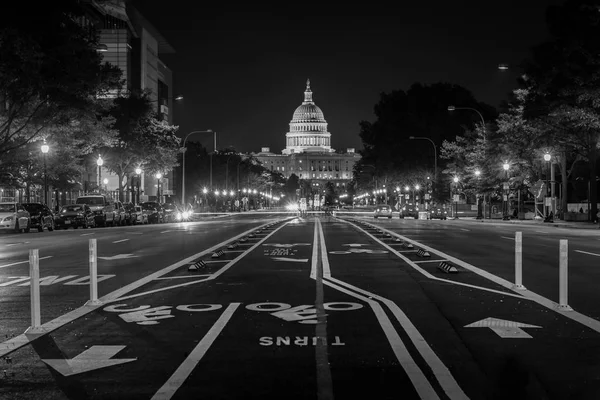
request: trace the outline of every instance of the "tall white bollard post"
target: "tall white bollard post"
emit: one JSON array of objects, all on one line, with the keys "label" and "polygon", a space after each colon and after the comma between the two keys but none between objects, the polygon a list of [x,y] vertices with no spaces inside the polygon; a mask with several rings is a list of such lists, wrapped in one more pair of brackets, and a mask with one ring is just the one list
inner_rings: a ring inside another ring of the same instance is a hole
[{"label": "tall white bollard post", "polygon": [[39,249],[30,249],[29,253],[30,287],[30,296],[31,318],[31,326],[26,331],[26,333],[37,333],[41,332],[41,311],[40,298],[39,253]]},{"label": "tall white bollard post", "polygon": [[526,290],[522,283],[522,232],[515,232],[515,283],[513,288],[519,290]]},{"label": "tall white bollard post", "polygon": [[90,300],[86,302],[86,305],[100,305],[102,304],[98,299],[98,295],[97,262],[97,239],[89,239],[89,259],[90,293]]},{"label": "tall white bollard post", "polygon": [[560,240],[560,248],[559,271],[559,303],[557,309],[565,311],[572,311],[572,308],[568,304],[568,240]]}]

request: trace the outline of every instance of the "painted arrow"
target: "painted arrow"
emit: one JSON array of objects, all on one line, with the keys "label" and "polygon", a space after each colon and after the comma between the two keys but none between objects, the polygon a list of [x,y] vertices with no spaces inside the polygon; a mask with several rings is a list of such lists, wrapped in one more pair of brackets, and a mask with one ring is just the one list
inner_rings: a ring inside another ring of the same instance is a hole
[{"label": "painted arrow", "polygon": [[533,337],[520,328],[542,328],[539,326],[533,325],[488,317],[488,318],[475,322],[465,326],[471,328],[489,328],[502,338],[531,338]]},{"label": "painted arrow", "polygon": [[139,257],[132,254],[119,254],[114,256],[108,257],[97,257],[97,258],[105,260],[112,260],[125,259],[135,257]]},{"label": "painted arrow", "polygon": [[282,257],[272,257],[272,260],[277,261],[281,261],[300,262],[306,262],[309,260],[307,259],[298,259]]},{"label": "painted arrow", "polygon": [[127,346],[115,345],[106,346],[98,345],[94,345],[72,359],[42,359],[42,361],[53,368],[64,376],[70,376],[98,369],[126,363],[137,360],[137,358],[123,359],[110,359]]}]

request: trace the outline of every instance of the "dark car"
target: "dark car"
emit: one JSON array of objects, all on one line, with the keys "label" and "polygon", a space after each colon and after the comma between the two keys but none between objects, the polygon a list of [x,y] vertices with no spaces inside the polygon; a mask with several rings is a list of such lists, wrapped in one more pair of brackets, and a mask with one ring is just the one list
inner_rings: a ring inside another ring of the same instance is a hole
[{"label": "dark car", "polygon": [[72,226],[75,229],[81,227],[85,229],[89,227],[94,227],[96,226],[94,213],[88,205],[84,204],[72,204],[63,206],[61,208],[55,217],[55,225],[57,229],[60,228],[67,229]]},{"label": "dark car", "polygon": [[432,208],[431,213],[430,211],[429,219],[435,219],[446,220],[447,218],[447,212],[446,208],[442,208],[438,207],[436,208]]},{"label": "dark car", "polygon": [[179,210],[177,206],[173,203],[163,203],[162,206],[164,211],[163,212],[163,217],[165,222],[175,222],[176,220],[177,214]]},{"label": "dark car", "polygon": [[48,231],[54,231],[54,215],[50,208],[43,204],[39,203],[22,203],[23,207],[30,213],[30,228],[37,228],[39,232],[43,232],[45,227]]},{"label": "dark car", "polygon": [[162,208],[159,203],[153,202],[144,202],[140,204],[143,210],[147,212],[148,216],[148,223],[152,224],[153,223],[160,223],[164,222],[163,212]]},{"label": "dark car", "polygon": [[134,225],[136,224],[138,219],[135,205],[132,203],[124,203],[123,205],[125,212],[124,211],[125,219],[125,224],[128,225]]},{"label": "dark car", "polygon": [[413,203],[407,203],[401,209],[399,217],[402,218],[411,218],[418,219],[418,217],[419,207]]}]

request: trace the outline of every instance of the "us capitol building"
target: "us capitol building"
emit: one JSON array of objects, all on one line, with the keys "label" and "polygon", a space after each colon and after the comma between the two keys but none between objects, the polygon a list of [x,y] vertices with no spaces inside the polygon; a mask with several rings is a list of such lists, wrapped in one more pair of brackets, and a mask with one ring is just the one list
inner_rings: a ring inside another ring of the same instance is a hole
[{"label": "us capitol building", "polygon": [[251,153],[266,168],[280,173],[288,179],[293,173],[302,180],[309,181],[313,187],[321,187],[330,180],[339,189],[343,189],[352,178],[354,164],[362,157],[350,147],[344,152],[337,152],[331,148],[331,134],[327,130],[327,124],[322,111],[313,101],[310,80],[307,80],[303,103],[294,112],[289,125],[289,130],[286,134],[286,147],[281,154],[272,153],[269,147],[263,147],[260,153]]}]

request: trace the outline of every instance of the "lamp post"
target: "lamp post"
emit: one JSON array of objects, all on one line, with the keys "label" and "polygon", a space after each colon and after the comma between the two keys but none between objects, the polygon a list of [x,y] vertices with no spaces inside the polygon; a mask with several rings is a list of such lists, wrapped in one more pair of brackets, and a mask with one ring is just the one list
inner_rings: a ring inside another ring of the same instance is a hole
[{"label": "lamp post", "polygon": [[97,175],[97,185],[99,189],[100,191],[101,189],[101,168],[103,164],[103,160],[101,156],[99,154],[97,161],[98,170]]},{"label": "lamp post", "polygon": [[45,203],[47,206],[48,202],[48,194],[47,175],[46,154],[48,153],[49,149],[49,148],[44,139],[44,142],[42,146],[41,145],[41,150],[43,154],[44,160],[44,195]]},{"label": "lamp post", "polygon": [[203,209],[206,210],[207,204],[207,196],[208,190],[205,186],[202,191],[204,195],[204,205]]},{"label": "lamp post", "polygon": [[[545,153],[543,157],[546,162],[548,167],[548,171],[546,175],[546,198],[550,198],[551,194],[549,184],[549,180],[551,164],[550,163],[551,159],[551,155],[549,153]],[[549,204],[544,206],[545,214],[545,222],[552,222],[550,217],[550,213],[551,205]]]},{"label": "lamp post", "polygon": [[458,200],[456,196],[458,195],[456,195],[459,179],[456,175],[453,179],[454,185],[454,198],[455,208],[454,219],[458,219]]},{"label": "lamp post", "polygon": [[[185,197],[185,160],[186,146],[186,142],[189,136],[196,133],[213,133],[212,129],[210,129],[203,131],[196,130],[198,131],[193,131],[187,134],[184,139],[182,149],[182,194],[181,198],[182,204],[186,204]],[[211,152],[210,161],[211,166],[210,177],[210,184],[212,188],[212,154]],[[216,151],[216,132],[214,132],[214,146],[215,146],[214,151]]]},{"label": "lamp post", "polygon": [[161,194],[160,187],[161,183],[162,173],[159,172],[155,175],[157,179],[157,202],[160,203],[161,203]]},{"label": "lamp post", "polygon": [[433,146],[434,150],[434,176],[433,183],[437,182],[437,148],[433,140],[429,138],[425,137],[420,137],[410,136],[409,139],[412,140],[426,140],[430,142]]},{"label": "lamp post", "polygon": [[503,197],[504,204],[503,211],[504,211],[503,220],[508,220],[510,219],[508,213],[508,191],[509,187],[508,176],[508,171],[510,167],[511,166],[507,163],[509,162],[504,162],[503,167],[505,174],[506,182],[503,184],[505,193]]},{"label": "lamp post", "polygon": [[449,105],[447,109],[448,111],[463,110],[468,110],[475,111],[479,116],[481,120],[484,134],[484,141],[486,141],[486,128],[485,121],[482,115],[477,109],[469,107],[456,107],[452,105]]},{"label": "lamp post", "polygon": [[103,181],[104,185],[104,191],[107,192],[109,191],[107,189],[108,179],[106,178],[105,177]]},{"label": "lamp post", "polygon": [[[484,214],[483,205],[482,205],[480,193],[478,193],[477,196],[477,214],[476,219],[484,219]],[[481,172],[478,168],[474,173],[477,178],[478,182],[478,190],[479,188],[479,180],[480,178]]]}]

